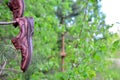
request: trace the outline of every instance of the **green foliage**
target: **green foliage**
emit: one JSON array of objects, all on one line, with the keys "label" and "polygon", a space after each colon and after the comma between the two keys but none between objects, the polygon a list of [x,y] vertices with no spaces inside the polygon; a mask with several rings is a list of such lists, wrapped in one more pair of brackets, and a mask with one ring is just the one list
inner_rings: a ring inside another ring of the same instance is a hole
[{"label": "green foliage", "polygon": [[[0,56],[1,58],[0,63],[1,63],[5,62],[3,58],[7,59],[7,64],[5,68],[11,69],[11,68],[14,69],[18,70],[16,72],[12,71],[5,70],[3,74],[7,74],[7,80],[92,80],[96,78],[98,76],[103,75],[103,80],[105,79],[109,79],[109,76],[112,76],[112,72],[111,74],[107,74],[104,77],[103,73],[105,72],[107,73],[108,67],[108,62],[105,60],[112,55],[109,53],[117,51],[120,45],[119,39],[115,40],[112,44],[111,41],[113,41],[113,35],[112,35],[108,32],[109,26],[106,25],[104,20],[105,16],[100,11],[100,4],[99,6],[100,1],[89,0],[76,0],[76,2],[72,0],[39,0],[24,0],[26,5],[25,8],[25,12],[24,16],[30,17],[28,16],[34,17],[35,24],[34,27],[33,45],[34,49],[33,52],[33,56],[31,64],[27,72],[23,73],[20,72],[20,66],[19,68],[21,58],[20,56],[20,52],[15,50],[11,42],[10,43],[10,39],[14,37],[19,33],[19,29],[17,28],[15,29],[12,25],[8,26],[1,26],[0,24]],[[7,0],[0,3],[0,21],[8,21],[12,20],[12,15],[9,9],[7,7],[5,3],[9,1]],[[61,46],[61,34],[63,33],[66,32],[65,39],[65,50],[67,54],[65,58],[65,62],[64,66],[65,68],[65,72],[60,72],[61,62],[60,56]],[[64,18],[63,23],[61,23],[62,18]],[[98,37],[98,35],[102,35],[102,37]],[[98,80],[102,80],[101,78]]]}]

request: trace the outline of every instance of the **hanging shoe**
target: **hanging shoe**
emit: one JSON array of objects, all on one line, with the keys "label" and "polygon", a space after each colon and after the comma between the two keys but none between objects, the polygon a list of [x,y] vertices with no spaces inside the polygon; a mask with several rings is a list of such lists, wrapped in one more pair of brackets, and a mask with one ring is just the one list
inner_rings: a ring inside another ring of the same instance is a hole
[{"label": "hanging shoe", "polygon": [[17,18],[16,20],[19,26],[20,30],[20,31],[19,35],[15,38],[14,38],[11,40],[13,44],[16,49],[20,49],[21,51],[22,58],[21,63],[21,68],[23,71],[24,73],[26,71],[30,63],[33,50],[32,41],[33,32],[34,26],[34,22],[33,18],[28,18],[22,17],[24,18]]},{"label": "hanging shoe", "polygon": [[[9,7],[13,14],[13,19],[15,20],[17,18],[23,17],[24,9],[24,0],[10,0],[8,3],[8,7]],[[16,23],[13,24],[16,28],[18,24]]]}]

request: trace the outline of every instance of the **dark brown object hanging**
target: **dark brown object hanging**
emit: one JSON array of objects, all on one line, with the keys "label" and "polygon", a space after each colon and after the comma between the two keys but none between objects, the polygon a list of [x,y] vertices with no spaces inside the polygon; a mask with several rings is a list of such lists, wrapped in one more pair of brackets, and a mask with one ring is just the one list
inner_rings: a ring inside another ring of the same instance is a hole
[{"label": "dark brown object hanging", "polygon": [[[24,0],[10,0],[8,3],[8,7],[9,7],[13,14],[13,19],[15,20],[17,18],[23,17],[24,9]],[[15,28],[18,24],[16,23],[14,23]]]},{"label": "dark brown object hanging", "polygon": [[14,46],[17,50],[20,49],[21,51],[22,58],[21,63],[21,68],[23,71],[24,73],[26,71],[30,63],[33,50],[32,45],[32,39],[33,33],[34,23],[33,18],[28,18],[22,17],[24,18],[17,18],[16,21],[18,23],[20,30],[20,31],[19,35],[11,40]]}]

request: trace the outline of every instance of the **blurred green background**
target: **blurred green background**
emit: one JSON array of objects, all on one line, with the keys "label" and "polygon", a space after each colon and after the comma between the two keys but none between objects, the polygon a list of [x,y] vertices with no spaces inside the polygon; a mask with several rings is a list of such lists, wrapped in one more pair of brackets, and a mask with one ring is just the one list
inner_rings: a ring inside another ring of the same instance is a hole
[{"label": "blurred green background", "polygon": [[[120,70],[119,72],[120,67],[119,62],[120,41],[120,37],[119,34],[113,34],[108,31],[108,29],[113,26],[111,25],[106,25],[105,22],[105,16],[101,11],[101,0],[24,0],[25,2],[25,9],[24,16],[29,17],[33,17],[35,23],[34,27],[33,46],[33,53],[32,60],[31,64],[28,69],[25,73],[22,73],[20,69],[21,58],[21,54],[20,51],[15,50],[15,49],[11,42],[11,39],[19,34],[19,28],[14,28],[13,25],[0,25],[0,76],[0,80],[119,80],[120,76]],[[0,1],[0,21],[12,21],[12,14],[7,5],[6,5],[9,0],[2,0],[4,1]],[[66,32],[65,39],[65,51],[67,56],[65,58],[64,62],[64,67],[65,71],[63,72],[60,71],[61,67],[61,59],[60,55],[61,49],[61,35],[65,32]],[[5,65],[4,69],[1,68]]]}]

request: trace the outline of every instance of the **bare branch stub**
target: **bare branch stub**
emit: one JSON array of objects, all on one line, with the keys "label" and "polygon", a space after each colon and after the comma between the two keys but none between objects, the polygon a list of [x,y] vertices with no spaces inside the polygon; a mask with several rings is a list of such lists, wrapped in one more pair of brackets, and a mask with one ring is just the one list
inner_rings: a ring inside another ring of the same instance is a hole
[{"label": "bare branch stub", "polygon": [[8,22],[0,22],[0,25],[8,25],[16,23],[16,21],[12,21]]}]

